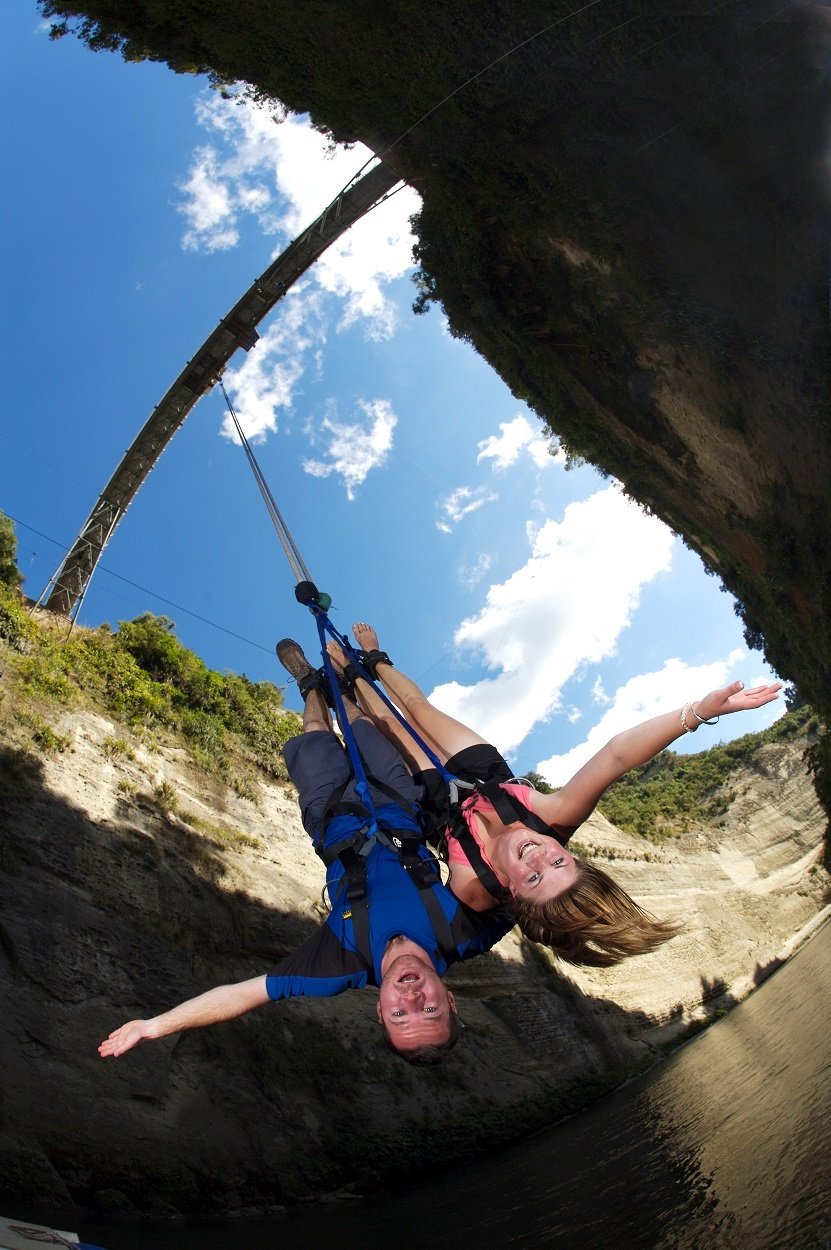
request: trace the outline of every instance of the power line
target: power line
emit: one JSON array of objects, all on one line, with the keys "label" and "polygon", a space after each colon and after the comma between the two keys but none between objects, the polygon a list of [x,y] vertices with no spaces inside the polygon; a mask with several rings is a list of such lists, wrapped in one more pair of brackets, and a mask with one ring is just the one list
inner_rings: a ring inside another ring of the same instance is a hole
[{"label": "power line", "polygon": [[[258,643],[193,611],[110,569],[100,564],[101,571],[144,593],[148,594],[162,603],[234,638],[271,655],[273,649]],[[66,553],[68,548],[50,536],[38,530],[8,513],[3,514],[16,524],[53,544]]]}]

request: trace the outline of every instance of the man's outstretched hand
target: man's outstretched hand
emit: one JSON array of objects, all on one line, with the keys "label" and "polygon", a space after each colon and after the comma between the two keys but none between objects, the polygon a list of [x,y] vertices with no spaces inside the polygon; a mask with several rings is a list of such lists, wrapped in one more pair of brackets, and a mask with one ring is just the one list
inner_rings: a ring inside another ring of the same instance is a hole
[{"label": "man's outstretched hand", "polygon": [[201,1027],[233,1019],[269,1001],[266,976],[262,975],[246,981],[214,988],[151,1019],[140,1019],[127,1022],[114,1031],[97,1047],[102,1057],[117,1057],[129,1051],[141,1042],[159,1039],[184,1029]]},{"label": "man's outstretched hand", "polygon": [[127,1052],[143,1041],[152,1039],[155,1035],[151,1028],[151,1022],[146,1020],[133,1020],[124,1024],[114,1031],[99,1045],[98,1050],[101,1057],[117,1057]]}]

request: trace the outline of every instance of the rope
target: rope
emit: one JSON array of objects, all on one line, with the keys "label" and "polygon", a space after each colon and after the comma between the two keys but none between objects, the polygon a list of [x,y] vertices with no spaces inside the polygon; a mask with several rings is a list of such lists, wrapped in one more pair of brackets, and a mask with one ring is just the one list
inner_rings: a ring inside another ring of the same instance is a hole
[{"label": "rope", "polygon": [[218,382],[245,454],[296,580],[295,597],[312,612],[317,624],[323,665],[332,692],[335,714],[349,754],[358,793],[370,816],[369,835],[373,835],[378,829],[376,813],[359,750],[344,705],[337,674],[326,647],[327,634],[341,646],[349,661],[369,684],[388,709],[407,731],[450,787],[455,802],[458,785],[466,786],[449,773],[435,753],[395,706],[361,662],[360,654],[353,646],[348,637],[336,629],[327,614],[332,598],[318,591],[281,513],[250,445],[220,376]]},{"label": "rope", "polygon": [[333,698],[335,714],[347,748],[355,781],[355,787],[370,816],[368,831],[369,838],[377,833],[378,828],[376,812],[359,749],[348,717],[344,709],[343,699],[334,666],[326,648],[326,632],[341,641],[340,637],[328,617],[325,611],[310,605],[317,624],[324,670],[328,679]]},{"label": "rope", "polygon": [[310,575],[255,457],[230,400],[223,382],[220,377],[219,385],[243,448],[281,544],[294,574],[297,582],[310,581]]},{"label": "rope", "polygon": [[496,58],[449,93],[435,105],[427,111],[377,156],[381,160],[386,155],[415,129],[456,95],[500,63],[527,45],[556,27],[605,1],[603,0],[588,0],[588,2],[552,22],[521,41]]}]

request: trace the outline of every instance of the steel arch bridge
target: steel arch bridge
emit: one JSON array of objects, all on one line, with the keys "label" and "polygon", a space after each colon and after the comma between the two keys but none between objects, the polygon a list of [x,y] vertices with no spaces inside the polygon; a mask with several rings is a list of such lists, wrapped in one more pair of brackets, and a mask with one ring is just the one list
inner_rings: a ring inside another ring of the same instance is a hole
[{"label": "steel arch bridge", "polygon": [[299,235],[255,281],[198,350],[167,391],[123,457],[69,551],[38,600],[38,604],[73,621],[79,611],[99,559],[134,496],[197,401],[213,388],[233,354],[240,348],[250,351],[259,337],[256,327],[290,287],[340,235],[381,201],[402,179],[380,161],[369,172],[350,183],[309,227]]}]

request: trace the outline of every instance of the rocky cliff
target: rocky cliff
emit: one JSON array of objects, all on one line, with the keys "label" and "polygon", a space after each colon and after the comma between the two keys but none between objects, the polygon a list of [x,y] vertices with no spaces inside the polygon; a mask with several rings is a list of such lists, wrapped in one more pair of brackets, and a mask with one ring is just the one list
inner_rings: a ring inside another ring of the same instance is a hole
[{"label": "rocky cliff", "polygon": [[[262,777],[246,799],[195,769],[188,753],[174,742],[135,733],[95,709],[56,711],[51,703],[51,738],[32,717],[3,715],[0,754],[0,983],[4,1007],[0,1037],[0,1202],[72,1202],[103,1211],[179,1212],[266,1209],[348,1185],[361,1189],[418,1167],[446,1163],[506,1142],[575,1108],[657,1059],[666,1047],[762,979],[823,912],[829,881],[819,862],[824,821],[802,759],[804,741],[762,746],[731,786],[733,798],[717,827],[696,827],[660,846],[621,832],[597,815],[577,835],[649,909],[683,921],[683,932],[662,950],[612,970],[583,973],[554,964],[543,951],[513,937],[450,977],[466,1027],[462,1042],[444,1065],[412,1070],[381,1047],[373,1019],[375,990],[357,991],[333,1000],[278,1003],[240,1020],[146,1046],[116,1061],[100,1061],[95,1045],[123,1019],[152,1014],[213,985],[262,973],[320,922],[322,872],[300,825],[291,788]],[[4,714],[13,704],[7,675],[2,688]]]}]

